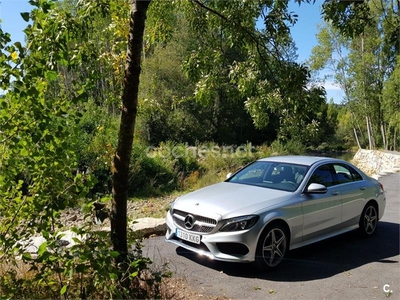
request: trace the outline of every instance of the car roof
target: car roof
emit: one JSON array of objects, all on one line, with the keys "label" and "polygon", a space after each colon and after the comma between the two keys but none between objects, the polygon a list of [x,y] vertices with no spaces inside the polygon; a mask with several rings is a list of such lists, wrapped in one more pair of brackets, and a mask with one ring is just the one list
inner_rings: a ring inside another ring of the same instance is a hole
[{"label": "car roof", "polygon": [[309,156],[293,155],[288,155],[286,156],[273,156],[260,159],[258,161],[280,162],[285,163],[291,163],[295,164],[311,166],[317,162],[327,161],[336,162],[345,162],[344,160],[328,157]]}]

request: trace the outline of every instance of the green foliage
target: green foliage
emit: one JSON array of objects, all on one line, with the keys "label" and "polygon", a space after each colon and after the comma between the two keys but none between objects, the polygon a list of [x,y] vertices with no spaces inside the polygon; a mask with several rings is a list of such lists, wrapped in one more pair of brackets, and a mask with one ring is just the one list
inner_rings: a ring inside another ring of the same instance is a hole
[{"label": "green foliage", "polygon": [[340,29],[343,34],[352,37],[356,36],[362,33],[365,27],[370,26],[373,22],[370,13],[370,8],[367,1],[325,1],[322,7],[325,20],[330,21],[336,27]]},{"label": "green foliage", "polygon": [[[319,111],[325,98],[324,90],[316,85],[310,88],[310,74],[308,68],[294,62],[295,56],[285,55],[295,50],[294,46],[284,26],[295,23],[297,17],[287,11],[286,1],[263,3],[248,1],[237,3],[214,1],[203,3],[196,1],[190,7],[180,0],[169,4],[162,1],[153,1],[149,12],[148,28],[149,34],[147,48],[143,66],[139,112],[140,135],[143,141],[156,145],[166,140],[178,142],[186,142],[193,145],[197,142],[215,141],[220,144],[240,144],[249,141],[259,144],[272,141],[277,137],[284,140],[295,138],[306,144],[316,144],[328,138],[325,133],[333,128],[335,122],[321,117]],[[266,10],[262,14],[268,28],[259,30],[254,27],[254,20],[251,16],[259,13],[262,9]],[[247,8],[241,12],[237,11],[237,7]],[[173,6],[180,9],[179,14],[174,11]],[[275,47],[270,45],[271,39],[276,43]],[[244,21],[240,23],[235,22],[238,18]],[[168,31],[165,36],[161,27]],[[183,76],[182,69],[188,77]]]},{"label": "green foliage", "polygon": [[[201,71],[195,64],[209,63],[209,68],[213,68],[215,64],[210,61],[205,57],[195,57],[203,53],[196,50],[201,47],[197,33],[190,29],[188,20],[180,14],[175,13],[178,26],[171,32],[172,36],[167,43],[152,44],[152,50],[147,53],[143,63],[143,71],[141,79],[139,114],[140,133],[141,139],[154,145],[167,140],[187,143],[192,145],[212,140],[220,144],[244,143],[248,140],[259,143],[268,140],[272,140],[277,136],[271,127],[263,131],[255,129],[250,116],[244,109],[245,98],[238,95],[236,88],[231,84],[228,73],[228,67],[215,69],[215,76],[220,76],[217,91],[212,91],[210,85],[204,85],[204,93],[201,97],[196,90],[198,86],[198,76],[193,74]],[[231,49],[219,58],[227,63],[241,54],[235,49]],[[214,96],[212,97],[205,96],[209,89]]]},{"label": "green foliage", "polygon": [[397,139],[394,128],[389,124],[391,120],[396,119],[395,115],[384,102],[391,97],[383,88],[387,85],[397,64],[395,58],[400,46],[398,32],[399,19],[395,1],[381,1],[372,0],[363,2],[327,1],[324,5],[324,18],[329,21],[321,28],[318,37],[319,45],[313,49],[313,54],[310,60],[312,68],[316,70],[328,67],[334,71],[332,78],[345,92],[345,103],[351,114],[352,126],[341,126],[341,130],[347,127],[348,133],[340,132],[347,140],[356,133],[361,147],[375,148],[380,147],[395,149]]},{"label": "green foliage", "polygon": [[[78,198],[86,193],[91,184],[91,178],[83,176],[76,172],[76,159],[74,150],[78,141],[74,139],[74,126],[70,126],[79,118],[79,113],[71,109],[71,102],[62,97],[52,99],[48,98],[49,84],[46,80],[47,67],[36,60],[33,64],[30,57],[23,56],[27,50],[18,43],[14,43],[19,49],[18,62],[11,56],[0,61],[5,78],[13,77],[14,81],[6,86],[4,80],[2,88],[8,92],[1,100],[0,121],[2,146],[0,150],[1,163],[0,188],[0,208],[2,217],[0,221],[0,236],[2,248],[1,253],[10,251],[16,240],[32,235],[36,231],[49,231],[57,225],[58,212],[67,206],[76,202]],[[14,63],[18,63],[13,69],[8,67]],[[36,49],[31,45],[32,52]]]},{"label": "green foliage", "polygon": [[79,172],[92,175],[96,179],[96,183],[90,190],[90,195],[93,196],[103,194],[110,194],[111,190],[111,163],[113,155],[117,142],[119,123],[117,119],[109,116],[106,109],[90,101],[81,107],[82,117],[77,125],[76,137],[80,142],[75,149],[77,157]]},{"label": "green foliage", "polygon": [[[131,251],[129,255],[129,265],[126,273],[121,275],[113,262],[119,254],[113,250],[109,238],[109,233],[101,231],[87,223],[84,227],[76,228],[71,228],[73,244],[63,247],[63,232],[42,232],[47,240],[39,246],[36,259],[28,253],[22,254],[22,261],[12,260],[7,261],[8,267],[1,270],[0,293],[9,298],[50,298],[57,299],[61,297],[66,298],[126,298],[139,299],[160,297],[160,286],[162,278],[167,273],[163,270],[151,272],[148,271],[152,262],[143,256],[141,238],[131,233],[130,239]],[[130,282],[127,287],[118,286],[121,280]]]},{"label": "green foliage", "polygon": [[277,140],[270,145],[271,153],[271,155],[275,156],[278,155],[299,155],[306,154],[307,150],[306,146],[301,143],[300,141],[296,140],[291,140],[286,143],[282,143],[281,141]]},{"label": "green foliage", "polygon": [[387,137],[388,148],[393,150],[398,149],[398,145],[400,144],[400,134],[399,136],[400,128],[400,56],[397,56],[397,63],[395,68],[393,72],[385,83],[382,95],[383,99],[382,104],[385,113],[384,117],[387,125],[387,130],[386,128],[388,139]]},{"label": "green foliage", "polygon": [[131,195],[137,194],[139,191],[143,191],[149,194],[157,194],[163,191],[171,191],[176,188],[177,184],[173,168],[173,161],[169,160],[170,156],[168,154],[161,156],[150,157],[148,154],[150,150],[147,146],[143,145],[135,144],[132,150],[132,154],[129,179],[129,188],[128,193]]},{"label": "green foliage", "polygon": [[257,152],[255,147],[250,143],[245,144],[237,146],[233,145],[224,145],[220,146],[214,143],[209,143],[196,146],[197,152],[201,166],[208,171],[226,171],[241,167],[255,160]]},{"label": "green foliage", "polygon": [[[95,171],[109,172],[111,151],[116,136],[115,122],[106,118],[110,107],[98,108],[92,104],[100,102],[96,93],[100,73],[88,67],[98,58],[97,43],[93,39],[95,26],[108,11],[108,1],[79,1],[79,6],[75,1],[61,2],[45,1],[30,1],[35,7],[29,14],[30,23],[25,31],[28,45],[25,49],[19,42],[9,46],[9,35],[0,30],[1,89],[6,93],[0,100],[0,213],[0,258],[2,262],[10,262],[11,266],[0,277],[0,294],[6,298],[74,298],[90,296],[97,298],[123,297],[128,298],[158,297],[157,283],[161,276],[147,272],[150,261],[142,256],[139,237],[131,238],[136,247],[129,257],[130,263],[125,269],[127,273],[121,274],[119,265],[114,264],[119,254],[111,250],[108,233],[93,230],[90,226],[72,229],[85,240],[74,240],[77,244],[69,248],[62,247],[59,232],[61,227],[60,212],[69,206],[73,206],[82,200],[93,187],[96,181],[104,181]],[[47,240],[39,247],[37,258],[26,253],[25,246],[31,237],[40,234]],[[19,254],[31,269],[25,274],[20,273],[15,259]],[[142,291],[142,281],[155,285],[150,289]],[[130,281],[128,288],[119,283]],[[23,18],[28,20],[28,15],[24,13]]]},{"label": "green foliage", "polygon": [[129,195],[137,195],[138,192],[150,194],[154,194],[170,192],[180,187],[182,180],[191,173],[199,169],[199,165],[196,156],[192,155],[187,149],[186,145],[170,142],[160,144],[159,148],[150,147],[136,143],[134,145],[132,153],[132,163],[130,168]]},{"label": "green foliage", "polygon": [[[312,96],[307,87],[309,76],[307,68],[294,62],[294,57],[287,55],[295,48],[290,36],[289,26],[295,24],[297,16],[288,11],[288,1],[208,1],[204,3],[200,1],[186,2],[178,1],[167,4],[163,1],[154,1],[149,12],[148,26],[153,26],[149,40],[153,50],[146,52],[143,87],[147,92],[141,96],[147,100],[142,104],[150,108],[146,113],[150,116],[146,122],[148,126],[149,140],[156,144],[166,139],[189,142],[213,140],[219,143],[244,143],[249,140],[259,143],[273,141],[277,135],[290,137],[290,131],[304,127],[290,126],[293,122],[279,122],[289,115],[297,120],[301,120],[312,127],[314,123],[307,117],[318,98]],[[175,61],[172,68],[164,69],[159,59],[154,59],[162,52],[166,53],[161,57],[168,67],[170,60],[165,60],[165,56],[176,58],[183,63],[183,68],[191,84],[185,84],[186,80],[179,79],[171,83],[164,76],[167,70],[176,70],[172,78],[176,78],[179,70]],[[254,21],[261,17],[266,28],[258,29]],[[153,38],[164,34],[160,27],[167,28],[167,36],[157,40]],[[180,94],[178,84],[186,88],[185,95]],[[247,136],[238,136],[238,132],[246,132]],[[179,9],[180,13],[173,12],[172,6]],[[194,100],[202,105],[187,103]],[[175,42],[178,37],[182,44]],[[179,55],[169,55],[173,51]],[[156,67],[152,64],[152,60],[157,63]],[[178,23],[177,30],[172,29]],[[145,67],[150,67],[149,74]],[[157,46],[162,45],[161,51]],[[255,134],[249,137],[250,132]]]},{"label": "green foliage", "polygon": [[285,150],[290,154],[297,155],[303,155],[307,153],[307,147],[299,141],[294,139],[292,139],[288,141],[285,146]]}]

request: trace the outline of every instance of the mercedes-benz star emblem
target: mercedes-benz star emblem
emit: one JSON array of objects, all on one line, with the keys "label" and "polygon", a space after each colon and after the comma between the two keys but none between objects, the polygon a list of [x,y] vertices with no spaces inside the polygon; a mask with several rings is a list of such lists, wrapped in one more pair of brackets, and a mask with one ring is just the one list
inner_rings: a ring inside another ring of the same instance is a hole
[{"label": "mercedes-benz star emblem", "polygon": [[184,224],[187,229],[192,229],[194,224],[195,220],[194,216],[189,214],[185,217]]}]

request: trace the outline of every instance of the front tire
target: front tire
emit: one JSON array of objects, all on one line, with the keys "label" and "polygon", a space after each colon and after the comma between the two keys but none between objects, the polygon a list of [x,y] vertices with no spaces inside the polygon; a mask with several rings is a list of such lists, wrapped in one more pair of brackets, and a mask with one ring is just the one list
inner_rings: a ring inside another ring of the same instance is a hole
[{"label": "front tire", "polygon": [[286,254],[288,247],[289,242],[288,240],[288,236],[285,229],[278,224],[273,224],[266,227],[266,228],[261,235],[257,245],[256,258],[255,263],[258,268],[264,270],[271,270],[277,268],[282,262]]},{"label": "front tire", "polygon": [[376,206],[372,203],[368,203],[370,204],[367,204],[362,213],[361,218],[359,223],[360,231],[361,235],[367,237],[372,235],[376,230],[378,222],[378,212]]}]

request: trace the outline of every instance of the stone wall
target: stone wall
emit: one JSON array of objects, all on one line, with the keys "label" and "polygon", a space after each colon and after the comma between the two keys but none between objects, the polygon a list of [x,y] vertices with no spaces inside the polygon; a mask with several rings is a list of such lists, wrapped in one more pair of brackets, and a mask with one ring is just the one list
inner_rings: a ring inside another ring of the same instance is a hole
[{"label": "stone wall", "polygon": [[386,151],[371,150],[359,149],[353,158],[352,161],[357,167],[367,174],[373,177],[377,178],[386,174],[391,173],[400,172],[400,152]]}]

